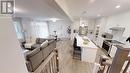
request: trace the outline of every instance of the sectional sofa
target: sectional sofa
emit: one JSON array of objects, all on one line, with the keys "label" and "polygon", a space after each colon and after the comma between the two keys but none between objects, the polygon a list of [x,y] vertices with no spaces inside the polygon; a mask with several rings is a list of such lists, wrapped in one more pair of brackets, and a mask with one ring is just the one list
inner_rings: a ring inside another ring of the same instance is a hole
[{"label": "sectional sofa", "polygon": [[41,62],[45,62],[44,61],[56,47],[56,40],[52,39],[39,39],[35,42],[37,43],[33,46],[33,49],[25,53],[26,65],[29,72],[33,72],[43,63]]}]

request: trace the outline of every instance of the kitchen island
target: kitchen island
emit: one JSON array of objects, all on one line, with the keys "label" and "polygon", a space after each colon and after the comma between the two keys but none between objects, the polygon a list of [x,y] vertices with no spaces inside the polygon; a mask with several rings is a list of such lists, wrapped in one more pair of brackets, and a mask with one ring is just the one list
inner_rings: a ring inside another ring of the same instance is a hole
[{"label": "kitchen island", "polygon": [[85,36],[78,36],[80,35],[76,36],[77,42],[77,46],[80,46],[82,50],[81,56],[81,60],[85,62],[94,63],[95,63],[96,59],[97,52],[99,48],[87,37]]}]

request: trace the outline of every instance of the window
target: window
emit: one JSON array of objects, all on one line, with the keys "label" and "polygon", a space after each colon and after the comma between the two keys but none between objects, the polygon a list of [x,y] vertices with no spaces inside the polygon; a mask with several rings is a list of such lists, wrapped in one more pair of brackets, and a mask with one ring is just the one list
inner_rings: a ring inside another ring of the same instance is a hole
[{"label": "window", "polygon": [[32,27],[33,35],[37,38],[47,38],[49,35],[48,30],[48,26],[46,22],[38,21],[33,21],[31,25],[32,25]]},{"label": "window", "polygon": [[23,35],[22,30],[20,23],[21,22],[15,21],[13,22],[15,29],[18,39],[23,39]]}]

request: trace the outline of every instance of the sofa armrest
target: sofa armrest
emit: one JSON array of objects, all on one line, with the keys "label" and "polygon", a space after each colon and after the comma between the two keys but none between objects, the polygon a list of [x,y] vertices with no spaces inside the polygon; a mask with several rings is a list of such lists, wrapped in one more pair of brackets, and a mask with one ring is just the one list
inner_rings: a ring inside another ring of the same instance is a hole
[{"label": "sofa armrest", "polygon": [[30,62],[28,61],[26,61],[27,70],[30,72],[34,71],[33,70],[33,69]]},{"label": "sofa armrest", "polygon": [[39,52],[40,50],[40,48],[37,48],[31,51],[27,52],[25,56],[26,56],[26,60],[27,59],[33,56]]}]

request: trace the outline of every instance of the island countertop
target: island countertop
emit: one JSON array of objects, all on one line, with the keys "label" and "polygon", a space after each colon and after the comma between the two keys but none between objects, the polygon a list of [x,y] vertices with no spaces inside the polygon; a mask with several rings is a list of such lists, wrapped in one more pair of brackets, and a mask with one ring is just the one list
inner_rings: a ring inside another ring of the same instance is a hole
[{"label": "island countertop", "polygon": [[95,63],[96,62],[97,52],[99,48],[86,36],[78,36],[80,35],[76,36],[77,42],[77,46],[80,46],[81,48],[81,61],[92,63]]},{"label": "island countertop", "polygon": [[98,48],[88,37],[84,36],[78,36],[80,35],[76,36],[77,42],[77,46],[78,46],[85,48],[89,48],[98,49]]}]

